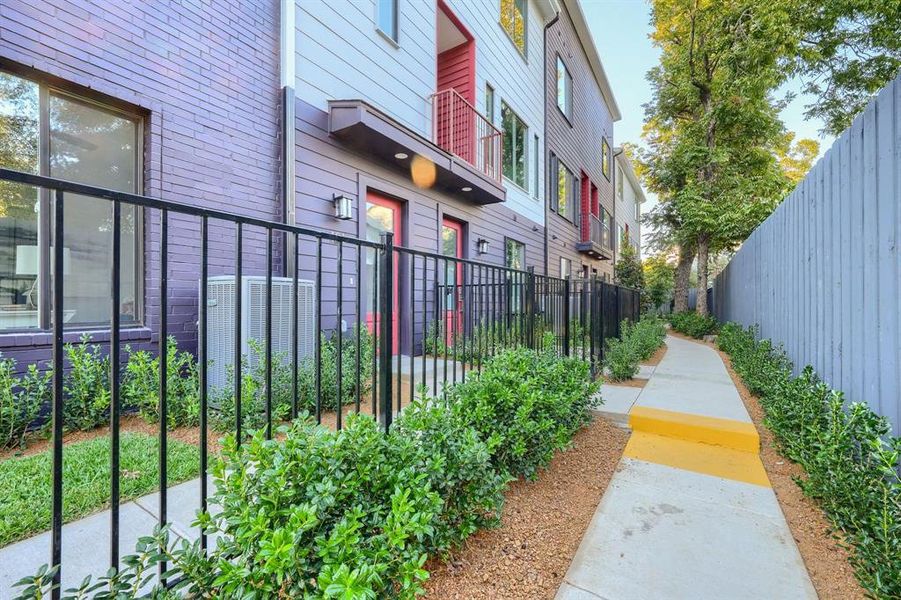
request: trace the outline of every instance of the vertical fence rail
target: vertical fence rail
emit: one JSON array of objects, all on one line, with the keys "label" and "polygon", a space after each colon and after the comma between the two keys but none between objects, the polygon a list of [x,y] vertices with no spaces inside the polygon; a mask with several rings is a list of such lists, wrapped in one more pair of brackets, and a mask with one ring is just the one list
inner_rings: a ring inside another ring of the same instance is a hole
[{"label": "vertical fence rail", "polygon": [[[168,493],[168,434],[178,410],[168,395],[181,392],[174,380],[182,375],[180,360],[169,361],[169,330],[183,332],[173,319],[180,309],[178,277],[184,258],[176,255],[169,236],[184,215],[198,219],[200,237],[196,358],[199,411],[199,510],[208,509],[209,427],[221,426],[235,435],[239,445],[257,428],[269,439],[279,421],[308,412],[317,423],[336,428],[345,426],[344,413],[359,410],[366,402],[383,430],[388,431],[399,412],[423,390],[431,398],[452,398],[451,386],[480,377],[488,359],[509,347],[539,348],[590,361],[594,373],[599,373],[606,341],[618,332],[620,320],[637,318],[638,293],[596,279],[562,279],[498,265],[394,245],[393,234],[386,232],[375,242],[240,216],[0,169],[0,178],[54,189],[51,267],[53,366],[51,404],[52,472],[50,562],[55,568],[56,598],[71,580],[63,580],[63,473],[65,380],[64,241],[64,193],[111,200],[112,236],[110,267],[109,414],[110,466],[109,567],[120,565],[119,548],[132,528],[121,523],[121,418],[130,407],[123,406],[122,313],[123,203],[160,217],[147,246],[158,251],[158,304],[152,312],[155,338],[149,344],[157,358],[158,482],[158,524],[168,525],[170,497]],[[234,253],[219,261],[210,256],[210,235],[231,234],[234,226]],[[231,372],[216,388],[211,381],[212,356],[222,344]],[[291,273],[280,273],[278,236],[292,236],[294,257]],[[222,305],[231,305],[231,339],[226,338],[216,316]],[[212,288],[222,269],[234,287]],[[209,541],[203,531],[191,528],[205,552]],[[167,565],[161,563],[155,576],[161,581]]]}]

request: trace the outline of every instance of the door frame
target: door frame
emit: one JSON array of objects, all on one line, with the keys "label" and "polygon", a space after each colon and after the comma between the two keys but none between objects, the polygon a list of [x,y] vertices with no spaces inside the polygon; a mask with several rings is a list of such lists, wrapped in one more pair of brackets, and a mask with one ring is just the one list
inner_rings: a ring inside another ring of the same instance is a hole
[{"label": "door frame", "polygon": [[[369,204],[380,206],[392,210],[394,214],[393,224],[394,230],[394,245],[402,246],[405,238],[404,219],[404,208],[405,202],[398,200],[375,189],[367,188],[364,200],[361,204],[362,218],[361,228],[365,238],[367,209]],[[394,308],[392,322],[392,343],[394,356],[400,354],[400,345],[401,317],[403,313],[401,304],[403,299],[401,293],[401,288],[399,284],[403,274],[399,267],[399,254],[393,253],[393,280]],[[378,331],[377,320],[377,315],[370,313],[365,318],[372,331]],[[373,290],[367,290],[369,294]]]},{"label": "door frame", "polygon": [[[456,263],[455,268],[456,291],[455,310],[451,311],[445,308],[445,321],[446,341],[450,344],[453,340],[453,335],[465,331],[466,325],[464,321],[466,297],[464,283],[464,271],[462,263]],[[453,229],[457,234],[455,254],[455,258],[466,258],[464,250],[465,246],[464,242],[466,233],[465,228],[465,223],[444,214],[441,224],[440,237],[443,243],[443,228]],[[440,251],[443,253],[443,246]]]}]

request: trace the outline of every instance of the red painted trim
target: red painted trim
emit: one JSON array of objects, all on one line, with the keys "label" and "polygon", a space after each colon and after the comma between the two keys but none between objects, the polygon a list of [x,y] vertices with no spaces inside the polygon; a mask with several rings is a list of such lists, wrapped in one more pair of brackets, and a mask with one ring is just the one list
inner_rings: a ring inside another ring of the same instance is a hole
[{"label": "red painted trim", "polygon": [[[463,329],[464,321],[464,303],[465,301],[463,291],[463,268],[458,264],[455,268],[455,277],[457,285],[457,294],[455,310],[447,310],[446,319],[446,328],[447,342],[451,343],[455,334]],[[464,258],[463,253],[463,244],[464,228],[462,223],[444,216],[442,223],[442,228],[446,227],[456,231],[456,241],[455,256],[458,258]]]},{"label": "red painted trim", "polygon": [[[403,245],[404,236],[403,227],[403,203],[371,190],[367,190],[366,200],[367,204],[378,205],[392,210],[394,218],[394,245]],[[394,354],[400,354],[399,338],[400,324],[400,298],[398,282],[402,274],[400,273],[397,252],[393,258],[394,281],[393,279],[394,309],[392,335]],[[370,314],[367,318],[370,331],[376,331],[378,327],[378,315]]]},{"label": "red painted trim", "polygon": [[[476,51],[475,38],[469,30],[449,7],[444,0],[437,0],[437,9],[442,11],[467,40],[461,46],[465,45],[467,74],[465,79],[466,83],[463,90],[455,88],[466,100],[475,106],[476,102]],[[459,48],[459,46],[438,54],[438,61],[437,78],[441,80],[441,56]],[[440,80],[436,85],[436,91],[441,91]],[[437,35],[436,37],[436,51],[437,49]]]}]

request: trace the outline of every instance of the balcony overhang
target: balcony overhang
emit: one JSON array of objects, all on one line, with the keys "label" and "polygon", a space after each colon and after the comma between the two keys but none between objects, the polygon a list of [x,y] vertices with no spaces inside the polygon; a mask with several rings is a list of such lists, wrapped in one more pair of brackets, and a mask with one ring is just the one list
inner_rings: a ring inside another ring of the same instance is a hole
[{"label": "balcony overhang", "polygon": [[584,242],[576,242],[576,250],[587,255],[596,260],[611,260],[613,256],[612,249],[606,247],[596,242],[590,241]]},{"label": "balcony overhang", "polygon": [[[409,175],[411,159],[418,155],[432,162],[435,166],[435,181],[433,186],[474,204],[487,205],[505,201],[506,193],[502,185],[481,172],[464,160],[443,150],[429,140],[401,124],[363,100],[336,100],[329,102],[329,133],[351,147],[370,156],[375,156]],[[398,159],[397,154],[405,154],[408,158]]]}]

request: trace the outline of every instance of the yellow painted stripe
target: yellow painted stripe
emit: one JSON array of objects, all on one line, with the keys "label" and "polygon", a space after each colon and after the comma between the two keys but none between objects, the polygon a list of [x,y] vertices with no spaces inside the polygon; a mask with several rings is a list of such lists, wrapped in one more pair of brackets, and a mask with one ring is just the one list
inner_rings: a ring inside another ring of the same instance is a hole
[{"label": "yellow painted stripe", "polygon": [[753,424],[739,421],[664,410],[646,407],[636,406],[630,412],[629,423],[634,432],[644,432],[694,442],[713,445],[756,454],[759,450],[759,435]]},{"label": "yellow painted stripe", "polygon": [[771,486],[759,456],[748,452],[640,432],[635,431],[632,435],[624,451],[624,456],[635,459],[699,473],[771,488]]}]

